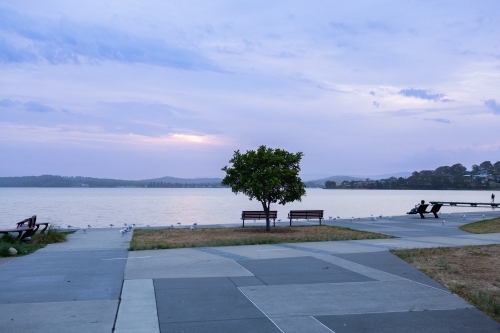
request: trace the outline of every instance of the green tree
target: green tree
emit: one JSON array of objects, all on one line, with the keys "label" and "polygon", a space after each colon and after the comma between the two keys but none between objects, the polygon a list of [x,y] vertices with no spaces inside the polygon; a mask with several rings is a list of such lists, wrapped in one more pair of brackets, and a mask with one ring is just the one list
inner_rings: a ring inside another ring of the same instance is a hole
[{"label": "green tree", "polygon": [[222,185],[230,186],[232,190],[235,194],[242,193],[248,196],[250,200],[256,199],[262,204],[266,217],[266,231],[270,231],[270,227],[269,212],[271,203],[277,203],[283,205],[290,202],[297,201],[301,201],[301,197],[305,194],[305,186],[298,175],[300,170],[300,163],[303,153],[291,153],[281,149],[272,149],[262,145],[256,151],[250,150],[243,154],[239,150],[234,152],[233,156],[229,162],[232,163],[232,167],[226,166],[221,169],[227,173],[222,181]]},{"label": "green tree", "polygon": [[332,180],[327,180],[325,183],[325,188],[328,189],[334,189],[336,186],[336,182]]}]

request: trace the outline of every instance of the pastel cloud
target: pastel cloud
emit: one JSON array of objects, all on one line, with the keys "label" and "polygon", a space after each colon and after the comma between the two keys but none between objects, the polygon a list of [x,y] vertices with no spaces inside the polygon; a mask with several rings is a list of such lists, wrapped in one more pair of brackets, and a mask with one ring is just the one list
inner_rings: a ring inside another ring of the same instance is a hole
[{"label": "pastel cloud", "polygon": [[443,99],[444,95],[445,94],[436,94],[432,93],[428,90],[419,89],[413,88],[407,88],[399,91],[398,94],[402,95],[406,97],[412,97],[420,99],[427,100],[438,101]]},{"label": "pastel cloud", "polygon": [[485,106],[489,109],[495,114],[499,114],[500,116],[500,104],[497,103],[495,99],[489,99],[484,102]]},{"label": "pastel cloud", "polygon": [[106,60],[129,63],[144,63],[159,66],[170,67],[189,70],[217,70],[213,63],[199,52],[191,49],[169,44],[161,38],[151,38],[136,36],[118,29],[114,29],[104,25],[88,25],[63,19],[56,22],[24,15],[13,9],[0,5],[0,31],[6,33],[22,37],[24,44],[28,43],[28,47],[20,47],[14,43],[0,37],[0,61],[7,62],[37,62],[44,60],[54,64],[79,63],[83,61],[102,61]]}]

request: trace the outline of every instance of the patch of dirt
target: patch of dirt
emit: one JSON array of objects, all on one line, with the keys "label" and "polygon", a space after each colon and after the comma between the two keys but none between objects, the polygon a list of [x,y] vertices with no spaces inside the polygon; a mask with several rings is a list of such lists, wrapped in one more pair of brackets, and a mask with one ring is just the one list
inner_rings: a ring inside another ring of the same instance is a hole
[{"label": "patch of dirt", "polygon": [[251,227],[253,228],[239,228],[234,230],[235,233],[246,233],[267,234],[285,234],[296,233],[300,231],[298,230],[293,228],[283,227],[272,227],[268,233],[265,228],[255,228]]},{"label": "patch of dirt", "polygon": [[[397,250],[392,252],[446,287],[487,313],[499,322],[500,320],[500,245],[490,245],[486,246],[474,246],[447,248],[419,249],[407,250]],[[485,301],[490,305],[484,305]],[[490,298],[484,300],[486,296]]]}]

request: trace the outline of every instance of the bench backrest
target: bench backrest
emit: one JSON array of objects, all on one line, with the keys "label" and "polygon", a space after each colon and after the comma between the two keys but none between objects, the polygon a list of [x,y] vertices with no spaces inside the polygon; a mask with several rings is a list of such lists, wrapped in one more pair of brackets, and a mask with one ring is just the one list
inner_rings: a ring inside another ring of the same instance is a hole
[{"label": "bench backrest", "polygon": [[291,210],[289,214],[289,218],[300,217],[323,217],[323,210]]},{"label": "bench backrest", "polygon": [[425,213],[427,208],[430,205],[428,204],[423,204],[419,206],[417,210],[417,213]]},{"label": "bench backrest", "polygon": [[[242,219],[261,218],[265,218],[265,212],[263,211],[242,211]],[[269,211],[269,218],[271,218],[273,219],[277,218],[277,211]]]},{"label": "bench backrest", "polygon": [[444,205],[442,204],[434,204],[432,207],[431,211],[429,212],[434,213],[435,213],[439,212],[440,208]]}]

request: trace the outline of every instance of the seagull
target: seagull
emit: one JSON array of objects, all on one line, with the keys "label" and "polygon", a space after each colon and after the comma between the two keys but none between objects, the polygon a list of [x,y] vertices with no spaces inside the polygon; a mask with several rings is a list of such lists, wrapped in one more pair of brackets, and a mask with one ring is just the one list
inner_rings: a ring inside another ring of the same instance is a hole
[{"label": "seagull", "polygon": [[339,215],[338,217],[337,215],[337,219],[340,219]]},{"label": "seagull", "polygon": [[483,220],[485,217],[484,213],[482,216]]},{"label": "seagull", "polygon": [[196,229],[194,225],[190,227],[190,230],[195,230]]},{"label": "seagull", "polygon": [[451,217],[451,213],[448,213],[448,216]]},{"label": "seagull", "polygon": [[110,227],[113,227],[115,225],[113,224],[109,224]]},{"label": "seagull", "polygon": [[350,221],[353,222],[353,217],[351,217]]},{"label": "seagull", "polygon": [[86,226],[89,228],[91,228],[91,225],[89,224]]},{"label": "seagull", "polygon": [[389,219],[392,219],[392,216],[389,216]]},{"label": "seagull", "polygon": [[124,223],[125,228],[127,225],[127,223]]},{"label": "seagull", "polygon": [[329,219],[332,220],[332,216],[329,216]]},{"label": "seagull", "polygon": [[125,229],[121,229],[123,230],[120,230],[120,232],[122,235],[123,237],[126,232]]},{"label": "seagull", "polygon": [[180,225],[181,225],[181,222],[178,222],[175,224]]},{"label": "seagull", "polygon": [[197,226],[197,222],[194,222],[193,225],[196,226]]},{"label": "seagull", "polygon": [[278,219],[278,222],[281,222],[281,219]]},{"label": "seagull", "polygon": [[382,215],[380,215],[379,218],[382,218]]},{"label": "seagull", "polygon": [[445,224],[445,220],[444,220],[441,222],[443,226]]},{"label": "seagull", "polygon": [[67,225],[67,229],[74,227],[68,224]]},{"label": "seagull", "polygon": [[131,225],[134,227],[137,225],[134,223]]},{"label": "seagull", "polygon": [[150,226],[148,223],[147,227],[149,228]]},{"label": "seagull", "polygon": [[174,226],[172,223],[170,227],[173,228]]},{"label": "seagull", "polygon": [[84,226],[83,231],[85,234],[87,230]]}]

